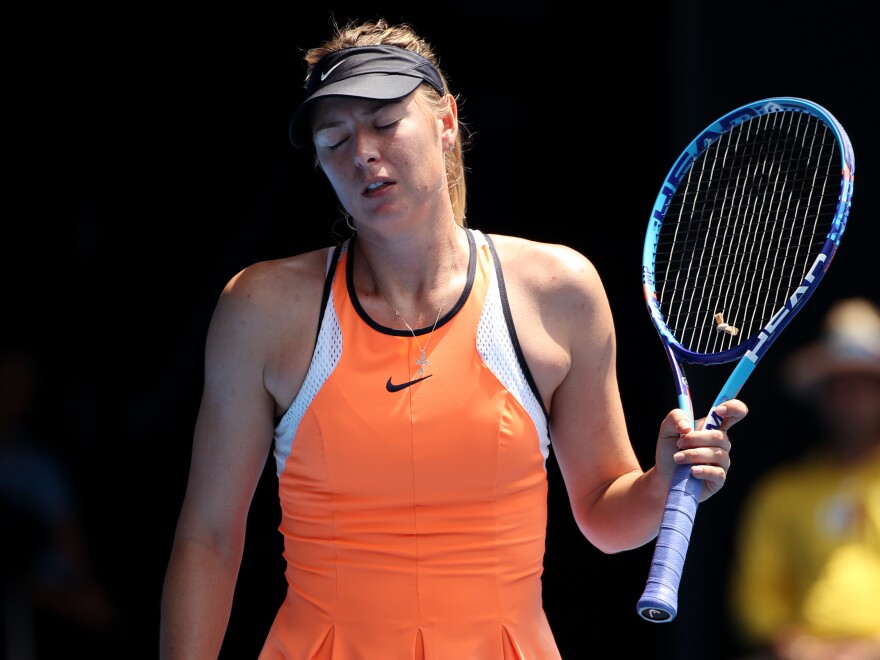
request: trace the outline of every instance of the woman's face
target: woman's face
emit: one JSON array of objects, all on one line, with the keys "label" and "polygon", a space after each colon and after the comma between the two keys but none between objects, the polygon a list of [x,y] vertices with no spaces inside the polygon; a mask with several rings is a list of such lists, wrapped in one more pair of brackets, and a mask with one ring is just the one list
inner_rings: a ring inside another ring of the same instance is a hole
[{"label": "woman's face", "polygon": [[360,227],[417,217],[427,214],[448,199],[444,159],[444,148],[449,138],[449,131],[444,129],[444,119],[434,116],[420,90],[416,90],[407,97],[392,102],[332,97],[318,101],[312,115],[313,137],[318,160],[342,205]]}]

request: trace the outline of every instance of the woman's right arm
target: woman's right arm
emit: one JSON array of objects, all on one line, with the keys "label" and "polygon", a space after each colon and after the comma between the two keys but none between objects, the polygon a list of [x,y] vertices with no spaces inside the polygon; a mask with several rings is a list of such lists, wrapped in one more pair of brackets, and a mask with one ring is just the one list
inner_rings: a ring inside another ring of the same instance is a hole
[{"label": "woman's right arm", "polygon": [[266,318],[265,267],[237,274],[222,292],[208,330],[205,354],[204,386],[194,434],[190,471],[163,587],[160,628],[160,659],[165,660],[217,659],[228,624],[235,586],[242,558],[248,511],[271,448],[275,401],[264,385],[264,372],[271,345],[271,320]]}]

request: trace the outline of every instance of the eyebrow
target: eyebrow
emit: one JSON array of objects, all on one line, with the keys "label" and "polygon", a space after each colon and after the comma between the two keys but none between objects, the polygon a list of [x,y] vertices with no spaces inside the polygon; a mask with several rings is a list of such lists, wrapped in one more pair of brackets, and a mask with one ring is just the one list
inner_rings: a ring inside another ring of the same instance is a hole
[{"label": "eyebrow", "polygon": [[[371,116],[376,114],[386,107],[402,102],[405,98],[386,100],[361,99],[373,104],[364,113],[365,116]],[[313,134],[322,130],[334,127],[341,124],[341,121],[318,121],[313,128]]]}]

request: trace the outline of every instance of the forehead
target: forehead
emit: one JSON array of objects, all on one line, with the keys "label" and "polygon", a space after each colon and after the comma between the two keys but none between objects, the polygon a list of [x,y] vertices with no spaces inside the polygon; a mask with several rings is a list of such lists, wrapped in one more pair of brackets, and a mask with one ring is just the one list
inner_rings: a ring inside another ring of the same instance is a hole
[{"label": "forehead", "polygon": [[378,100],[353,97],[328,97],[316,100],[310,115],[310,121],[313,131],[336,125],[348,120],[359,120],[368,121],[374,116],[386,109],[392,110],[399,109],[403,111],[411,112],[420,105],[418,89],[403,98],[391,100]]}]

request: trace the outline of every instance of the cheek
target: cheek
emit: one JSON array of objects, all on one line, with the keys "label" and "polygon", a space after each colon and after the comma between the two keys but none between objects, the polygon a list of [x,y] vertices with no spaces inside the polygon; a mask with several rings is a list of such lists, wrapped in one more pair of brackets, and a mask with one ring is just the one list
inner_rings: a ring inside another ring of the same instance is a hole
[{"label": "cheek", "polygon": [[382,154],[383,158],[397,168],[404,169],[416,168],[421,165],[419,155],[421,153],[419,144],[405,139],[398,139],[385,147]]},{"label": "cheek", "polygon": [[337,196],[341,198],[345,190],[345,182],[341,168],[335,167],[332,161],[319,162],[320,170],[327,179]]},{"label": "cheek", "polygon": [[394,154],[390,155],[398,172],[409,172],[409,177],[420,188],[428,188],[433,189],[437,184],[438,180],[445,172],[445,161],[439,147],[436,142],[423,141],[411,144],[406,147],[395,150]]}]

